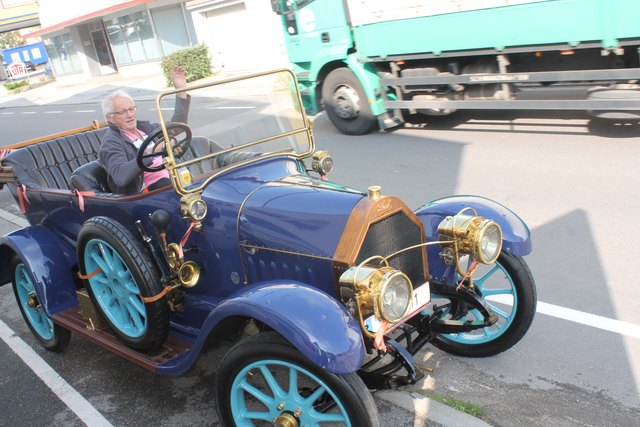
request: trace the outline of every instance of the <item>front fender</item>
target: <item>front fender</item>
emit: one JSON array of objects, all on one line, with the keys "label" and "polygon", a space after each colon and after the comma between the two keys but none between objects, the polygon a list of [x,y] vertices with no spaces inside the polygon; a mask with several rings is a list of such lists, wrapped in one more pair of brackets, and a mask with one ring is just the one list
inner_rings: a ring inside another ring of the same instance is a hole
[{"label": "front fender", "polygon": [[34,226],[17,230],[0,238],[0,251],[3,282],[14,280],[9,267],[14,253],[20,257],[25,266],[31,273],[39,300],[46,312],[50,316],[64,310],[77,305],[76,288],[72,273],[72,268],[76,261],[75,252],[50,230],[41,226]]},{"label": "front fender", "polygon": [[272,328],[280,334],[311,361],[324,369],[337,374],[344,374],[355,372],[362,364],[364,357],[364,344],[359,326],[355,320],[339,302],[322,291],[302,283],[293,281],[268,281],[245,288],[219,304],[206,319],[194,347],[201,347],[208,336],[220,322],[227,318],[238,317],[252,318]]},{"label": "front fender", "polygon": [[515,213],[503,205],[490,199],[478,196],[453,196],[429,202],[417,209],[415,213],[425,225],[425,230],[427,241],[433,241],[438,239],[437,227],[446,216],[454,215],[464,208],[470,207],[474,209],[478,215],[492,220],[498,223],[502,229],[503,235],[503,250],[512,255],[523,256],[532,252],[531,232],[525,222]]}]

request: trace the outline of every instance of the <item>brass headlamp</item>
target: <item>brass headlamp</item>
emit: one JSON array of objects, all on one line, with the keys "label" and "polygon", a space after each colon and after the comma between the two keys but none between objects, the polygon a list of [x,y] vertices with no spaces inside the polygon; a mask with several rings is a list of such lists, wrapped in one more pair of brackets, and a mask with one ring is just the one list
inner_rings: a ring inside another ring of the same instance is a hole
[{"label": "brass headlamp", "polygon": [[331,171],[333,169],[334,163],[333,159],[330,156],[328,151],[317,151],[313,153],[312,162],[312,169],[316,172],[321,175],[328,175]]},{"label": "brass headlamp", "polygon": [[405,317],[410,308],[413,294],[413,289],[410,279],[402,272],[387,265],[382,267],[372,267],[365,264],[351,268],[342,274],[339,280],[341,288],[348,289],[350,294],[355,298],[357,305],[357,317],[364,332],[373,337],[371,333],[364,327],[363,314],[373,312],[376,318],[392,323],[397,323]]},{"label": "brass headlamp", "polygon": [[491,264],[496,261],[501,251],[502,245],[502,232],[500,226],[494,221],[475,215],[466,214],[465,211],[470,210],[475,213],[470,207],[462,210],[456,215],[445,218],[438,226],[438,233],[446,238],[454,241],[454,246],[458,254],[469,254],[475,256],[478,261],[485,264]]},{"label": "brass headlamp", "polygon": [[197,222],[201,221],[206,216],[207,212],[207,206],[205,202],[201,198],[199,193],[189,193],[181,196],[181,213],[184,218],[189,218],[194,221]]}]

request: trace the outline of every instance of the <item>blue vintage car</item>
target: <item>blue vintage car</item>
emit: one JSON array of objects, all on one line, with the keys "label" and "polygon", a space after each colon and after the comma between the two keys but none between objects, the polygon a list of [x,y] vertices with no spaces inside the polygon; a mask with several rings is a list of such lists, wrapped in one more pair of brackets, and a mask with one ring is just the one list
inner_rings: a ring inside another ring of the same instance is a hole
[{"label": "blue vintage car", "polygon": [[[371,390],[412,384],[422,376],[412,358],[427,342],[460,356],[485,357],[507,350],[523,337],[535,316],[536,294],[533,277],[522,257],[531,251],[530,231],[524,222],[506,207],[480,196],[456,196],[429,202],[415,211],[374,185],[365,192],[334,183],[327,178],[333,162],[328,153],[315,150],[311,123],[304,112],[293,73],[287,70],[275,71],[188,87],[191,103],[188,123],[171,123],[165,116],[177,91],[166,91],[157,98],[156,107],[161,127],[144,141],[137,158],[141,168],[166,169],[173,185],[128,197],[112,193],[97,155],[104,130],[100,126],[21,145],[1,161],[0,181],[9,186],[31,225],[4,236],[0,242],[1,284],[12,283],[21,312],[34,335],[47,350],[63,351],[73,332],[134,363],[159,374],[179,375],[193,365],[205,343],[231,339],[236,341],[220,363],[215,384],[220,420],[226,425],[320,425],[376,426],[379,422]],[[145,156],[162,154],[163,164],[147,167]]]}]

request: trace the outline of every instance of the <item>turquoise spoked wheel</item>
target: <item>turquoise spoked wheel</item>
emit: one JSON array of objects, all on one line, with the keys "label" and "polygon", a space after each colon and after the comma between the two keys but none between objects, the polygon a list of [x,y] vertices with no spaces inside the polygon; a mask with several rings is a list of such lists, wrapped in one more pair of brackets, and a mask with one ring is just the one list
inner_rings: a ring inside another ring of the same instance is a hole
[{"label": "turquoise spoked wheel", "polygon": [[31,331],[47,350],[58,352],[62,351],[70,341],[70,332],[66,329],[54,323],[51,319],[45,312],[40,302],[30,273],[20,259],[16,257],[12,263],[14,293],[22,314]]},{"label": "turquoise spoked wheel", "polygon": [[[487,357],[503,352],[517,343],[529,329],[536,311],[536,292],[534,280],[528,266],[522,258],[502,252],[495,264],[480,266],[473,277],[477,290],[498,318],[498,322],[491,326],[467,332],[446,334],[439,335],[433,342],[435,346],[449,353],[466,357]],[[472,321],[483,321],[484,317],[480,311],[471,307],[460,301],[450,301],[442,315],[455,320]],[[434,297],[434,303],[441,306],[441,301]]]},{"label": "turquoise spoked wheel", "polygon": [[357,374],[337,375],[323,370],[307,359],[275,332],[265,332],[242,339],[231,348],[220,364],[217,375],[217,405],[220,418],[225,426],[345,426],[358,427],[379,426],[377,411],[373,398]]},{"label": "turquoise spoked wheel", "polygon": [[163,291],[156,269],[144,247],[130,232],[117,222],[105,217],[96,217],[89,220],[83,225],[78,238],[78,259],[81,271],[91,277],[85,280],[87,291],[99,312],[116,335],[130,347],[143,350],[151,350],[159,348],[165,342],[169,329],[168,307],[163,299],[150,303],[144,303],[142,298],[155,296]]}]

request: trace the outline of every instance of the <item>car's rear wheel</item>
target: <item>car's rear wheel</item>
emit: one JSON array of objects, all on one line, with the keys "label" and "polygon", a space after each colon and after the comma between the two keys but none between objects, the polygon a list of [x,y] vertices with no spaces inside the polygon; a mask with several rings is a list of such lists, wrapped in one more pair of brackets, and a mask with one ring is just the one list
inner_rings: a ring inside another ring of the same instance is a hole
[{"label": "car's rear wheel", "polygon": [[338,375],[325,371],[311,362],[275,332],[265,332],[242,339],[229,350],[219,366],[216,380],[217,390],[217,405],[220,419],[225,426],[282,425],[334,425],[358,427],[371,427],[379,425],[377,410],[371,394],[356,373]]},{"label": "car's rear wheel", "polygon": [[13,281],[13,290],[22,315],[30,329],[34,335],[45,349],[56,352],[60,352],[67,346],[70,341],[70,331],[54,323],[50,317],[46,314],[38,298],[35,288],[33,280],[30,273],[19,257],[16,256],[12,261]]},{"label": "car's rear wheel", "polygon": [[114,220],[104,217],[93,217],[84,224],[78,236],[78,260],[81,271],[90,276],[85,282],[88,293],[99,312],[116,335],[129,346],[135,349],[150,350],[159,348],[167,338],[169,327],[169,308],[163,299],[146,303],[142,299],[152,297],[161,293],[163,289],[156,269],[148,253],[139,241],[123,226]]}]

